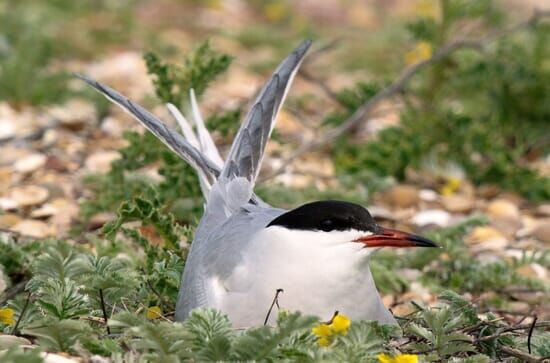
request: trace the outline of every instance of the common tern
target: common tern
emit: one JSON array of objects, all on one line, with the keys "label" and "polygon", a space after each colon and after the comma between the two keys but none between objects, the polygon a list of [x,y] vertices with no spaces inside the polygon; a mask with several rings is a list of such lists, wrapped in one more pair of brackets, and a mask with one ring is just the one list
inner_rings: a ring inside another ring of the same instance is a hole
[{"label": "common tern", "polygon": [[288,211],[270,206],[254,193],[254,185],[259,173],[266,145],[292,81],[311,43],[308,39],[301,43],[278,67],[260,92],[235,137],[224,163],[202,119],[192,92],[191,101],[194,126],[172,105],[167,106],[182,128],[182,135],[139,106],[114,90],[84,76],[77,75],[131,115],[197,171],[205,199],[204,212],[199,224],[186,261],[175,311],[175,320],[185,320],[193,309],[200,307],[211,307],[226,313],[235,327],[247,327],[263,324],[276,291],[284,291],[278,298],[280,307],[326,318],[338,311],[353,319],[374,320],[387,324],[395,324],[395,318],[384,305],[376,288],[368,264],[370,254],[380,247],[436,247],[435,243],[421,236],[382,227],[375,222],[366,208],[349,202],[329,200],[312,202]]}]

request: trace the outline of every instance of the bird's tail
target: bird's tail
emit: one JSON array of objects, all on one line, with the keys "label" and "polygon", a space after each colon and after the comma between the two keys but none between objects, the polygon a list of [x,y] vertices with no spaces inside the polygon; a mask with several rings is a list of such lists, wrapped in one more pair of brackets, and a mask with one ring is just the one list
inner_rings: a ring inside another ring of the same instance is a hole
[{"label": "bird's tail", "polygon": [[205,125],[199,110],[193,90],[189,91],[194,125],[189,122],[174,105],[168,104],[168,109],[180,126],[183,136],[143,108],[116,91],[96,81],[82,75],[76,75],[131,115],[157,137],[169,148],[192,166],[198,172],[203,194],[207,201],[212,197],[217,200],[216,205],[220,208],[222,203],[225,214],[230,214],[237,207],[250,200],[256,204],[264,203],[253,192],[254,184],[259,172],[266,145],[274,126],[274,122],[276,118],[299,66],[312,42],[307,40],[299,45],[279,66],[262,89],[240,128],[233,142],[226,162],[224,162]]}]

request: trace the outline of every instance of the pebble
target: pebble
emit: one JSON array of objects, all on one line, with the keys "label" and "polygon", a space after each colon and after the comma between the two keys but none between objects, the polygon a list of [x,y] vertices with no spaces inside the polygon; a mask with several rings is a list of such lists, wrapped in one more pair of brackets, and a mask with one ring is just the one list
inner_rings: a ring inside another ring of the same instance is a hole
[{"label": "pebble", "polygon": [[503,199],[495,199],[488,204],[487,208],[487,212],[488,216],[492,219],[502,219],[519,220],[520,216],[519,208],[513,203],[507,200]]},{"label": "pebble", "polygon": [[111,163],[115,160],[120,158],[120,154],[115,151],[100,151],[94,153],[87,158],[85,162],[85,167],[88,172],[99,173],[106,173],[110,171],[111,167]]},{"label": "pebble", "polygon": [[419,195],[418,191],[415,187],[407,185],[396,185],[390,189],[387,193],[387,200],[391,205],[402,208],[406,208],[411,207],[415,205],[419,202]]},{"label": "pebble", "polygon": [[537,214],[541,215],[542,216],[550,216],[550,203],[545,203],[547,204],[542,204],[538,206],[536,210]]},{"label": "pebble", "polygon": [[47,352],[43,352],[39,354],[43,359],[43,363],[81,363],[82,359],[75,357],[66,356],[61,354],[51,353]]},{"label": "pebble", "polygon": [[466,238],[466,242],[471,245],[482,244],[486,244],[490,242],[497,241],[500,245],[503,241],[506,246],[507,241],[504,235],[500,231],[493,227],[489,226],[478,226],[471,231]]},{"label": "pebble", "polygon": [[5,214],[0,214],[0,228],[3,229],[8,229],[15,225],[21,221],[21,218],[17,215],[13,213],[3,213]]},{"label": "pebble", "polygon": [[544,280],[548,278],[548,270],[543,266],[537,263],[531,263],[531,264],[523,266],[517,269],[517,273],[525,277],[542,279]]},{"label": "pebble", "polygon": [[16,130],[15,126],[13,122],[9,120],[0,120],[0,141],[10,139],[14,137],[15,135]]},{"label": "pebble", "polygon": [[465,196],[457,194],[455,195],[442,196],[442,203],[444,208],[450,212],[455,213],[466,213],[471,211],[475,206],[475,198]]},{"label": "pebble", "polygon": [[63,105],[51,107],[48,111],[49,111],[50,116],[59,121],[62,127],[75,131],[82,129],[87,125],[93,126],[97,118],[96,114],[96,110],[94,106],[91,102],[80,99],[72,99]]},{"label": "pebble", "polygon": [[443,227],[445,227],[449,225],[451,219],[451,215],[447,211],[439,209],[431,209],[429,210],[425,210],[418,213],[413,217],[411,221],[416,225],[422,227],[432,225]]},{"label": "pebble", "polygon": [[18,204],[15,200],[10,198],[0,197],[0,210],[5,211],[10,211],[14,210],[18,208]]},{"label": "pebble", "polygon": [[56,214],[59,212],[57,208],[53,205],[48,203],[43,205],[39,208],[34,210],[30,213],[30,217],[33,218],[38,218],[38,219],[42,218],[46,218]]},{"label": "pebble", "polygon": [[534,230],[533,232],[533,236],[542,241],[548,243],[550,243],[550,220],[546,220],[538,225]]},{"label": "pebble", "polygon": [[433,202],[437,200],[438,198],[438,194],[436,191],[429,189],[421,189],[419,192],[419,198],[424,201],[429,202]]},{"label": "pebble", "polygon": [[7,287],[7,278],[2,269],[0,269],[0,297],[6,289]]},{"label": "pebble", "polygon": [[54,233],[53,232],[49,225],[41,221],[35,220],[23,220],[11,228],[12,231],[17,232],[23,235],[35,238],[42,238],[50,236]]},{"label": "pebble", "polygon": [[48,189],[39,186],[29,185],[27,186],[15,187],[11,192],[11,198],[16,202],[19,207],[25,207],[37,205],[44,203],[48,199],[49,195]]},{"label": "pebble", "polygon": [[14,165],[14,171],[21,173],[31,173],[37,170],[45,165],[47,159],[46,155],[39,153],[34,153],[16,161]]}]

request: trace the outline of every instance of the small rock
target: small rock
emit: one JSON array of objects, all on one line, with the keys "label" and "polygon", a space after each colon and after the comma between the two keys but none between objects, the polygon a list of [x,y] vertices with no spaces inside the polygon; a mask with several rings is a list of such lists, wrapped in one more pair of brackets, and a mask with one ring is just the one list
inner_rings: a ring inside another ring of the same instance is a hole
[{"label": "small rock", "polygon": [[81,363],[82,359],[75,357],[67,356],[60,354],[45,352],[41,352],[40,355],[43,359],[43,363]]},{"label": "small rock", "polygon": [[520,214],[519,209],[516,205],[509,201],[504,199],[498,199],[491,201],[487,207],[487,212],[488,216],[492,219],[506,219],[517,220],[520,218]]},{"label": "small rock", "polygon": [[543,266],[537,263],[531,263],[531,264],[523,266],[517,269],[518,274],[519,274],[525,277],[534,278],[545,279],[548,277],[548,273],[547,269]]},{"label": "small rock", "polygon": [[14,346],[29,345],[33,344],[29,340],[24,338],[12,335],[4,334],[0,334],[0,349],[7,349]]},{"label": "small rock", "polygon": [[548,204],[542,204],[538,206],[536,210],[537,214],[544,216],[550,216],[550,203],[546,203]]},{"label": "small rock", "polygon": [[4,214],[0,214],[0,228],[4,229],[8,229],[15,225],[21,221],[21,219],[18,215],[11,213],[8,213]]},{"label": "small rock", "polygon": [[550,243],[550,221],[545,221],[541,223],[534,229],[533,234],[533,236],[542,241],[548,243]]},{"label": "small rock", "polygon": [[485,244],[492,241],[497,241],[507,243],[507,241],[503,234],[498,230],[492,227],[488,226],[480,226],[474,228],[469,234],[466,238],[466,242],[471,245],[480,244]]},{"label": "small rock", "polygon": [[402,208],[406,208],[411,207],[415,205],[419,202],[419,196],[418,191],[415,187],[407,185],[395,185],[387,194],[387,199],[390,204],[394,206]]},{"label": "small rock", "polygon": [[15,210],[18,208],[18,204],[14,199],[10,198],[0,198],[0,210],[6,211],[10,211]]},{"label": "small rock", "polygon": [[100,173],[106,173],[110,171],[111,167],[111,163],[115,160],[120,158],[120,154],[115,151],[100,151],[91,155],[86,159],[85,163],[85,167],[89,172]]},{"label": "small rock", "polygon": [[472,198],[457,194],[455,195],[450,195],[442,197],[442,203],[444,208],[449,211],[455,213],[466,213],[471,211],[475,206],[475,200]]},{"label": "small rock", "polygon": [[49,225],[41,221],[33,220],[23,220],[11,228],[12,231],[17,232],[23,235],[36,238],[42,238],[47,237],[53,234],[53,232]]},{"label": "small rock", "polygon": [[48,199],[49,195],[49,191],[45,188],[37,186],[31,185],[14,188],[11,192],[11,198],[21,207],[25,207],[42,204]]},{"label": "small rock", "polygon": [[444,210],[438,209],[433,209],[429,210],[425,210],[418,213],[412,218],[412,223],[418,226],[422,227],[430,225],[434,225],[442,227],[445,227],[449,225],[451,218],[450,214]]},{"label": "small rock", "polygon": [[433,202],[437,200],[438,198],[438,194],[436,191],[429,189],[423,189],[419,191],[419,198],[424,201],[429,202]]},{"label": "small rock", "polygon": [[371,205],[373,206],[369,206],[369,212],[373,218],[380,220],[394,220],[393,214],[387,209],[381,206]]},{"label": "small rock", "polygon": [[37,218],[37,219],[50,217],[51,216],[57,214],[59,211],[54,205],[50,204],[45,204],[39,208],[32,211],[30,215],[31,218]]},{"label": "small rock", "polygon": [[30,173],[35,171],[44,166],[46,162],[47,158],[44,154],[35,153],[27,156],[15,162],[14,167],[14,171],[21,173]]},{"label": "small rock", "polygon": [[0,141],[10,139],[15,136],[16,130],[15,126],[13,122],[9,120],[0,120]]},{"label": "small rock", "polygon": [[75,131],[82,129],[85,125],[93,125],[97,119],[96,110],[93,104],[87,101],[79,99],[73,99],[63,105],[59,106],[55,106],[49,109],[49,113],[53,118],[58,120],[63,127]]}]

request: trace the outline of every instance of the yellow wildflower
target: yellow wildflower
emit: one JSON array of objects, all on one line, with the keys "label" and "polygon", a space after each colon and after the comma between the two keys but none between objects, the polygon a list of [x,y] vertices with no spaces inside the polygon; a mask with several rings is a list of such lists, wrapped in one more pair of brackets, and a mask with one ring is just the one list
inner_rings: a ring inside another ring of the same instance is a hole
[{"label": "yellow wildflower", "polygon": [[440,193],[443,195],[450,195],[455,193],[459,188],[461,184],[461,180],[458,178],[454,177],[450,177],[442,188],[441,187]]},{"label": "yellow wildflower", "polygon": [[10,308],[4,308],[0,309],[0,323],[11,326],[15,324],[15,320],[13,318],[14,314],[14,310]]},{"label": "yellow wildflower", "polygon": [[286,6],[286,4],[281,1],[274,1],[264,6],[264,14],[268,21],[275,23],[282,21],[286,17],[288,13],[288,9]]},{"label": "yellow wildflower", "polygon": [[162,312],[159,306],[153,306],[148,308],[147,307],[146,318],[149,319],[156,319],[161,317],[162,316]]},{"label": "yellow wildflower", "polygon": [[384,353],[382,353],[378,355],[378,359],[380,363],[417,363],[418,361],[418,357],[417,355],[409,354],[400,354],[393,356],[388,355]]},{"label": "yellow wildflower", "polygon": [[439,9],[437,0],[420,0],[417,4],[417,14],[422,17],[426,18],[430,18],[437,19],[439,16]]},{"label": "yellow wildflower", "polygon": [[332,323],[330,324],[330,328],[332,329],[334,333],[342,335],[346,335],[351,323],[350,318],[349,320],[346,316],[339,314],[337,314],[333,319]]},{"label": "yellow wildflower", "polygon": [[337,313],[329,324],[322,323],[312,329],[312,332],[318,337],[318,341],[319,345],[325,347],[329,345],[332,340],[331,338],[336,335],[346,335],[351,323],[350,319],[344,315]]},{"label": "yellow wildflower", "polygon": [[416,44],[415,48],[405,54],[405,61],[408,66],[413,65],[421,62],[431,58],[432,54],[432,47],[430,43],[425,41],[421,41]]}]

